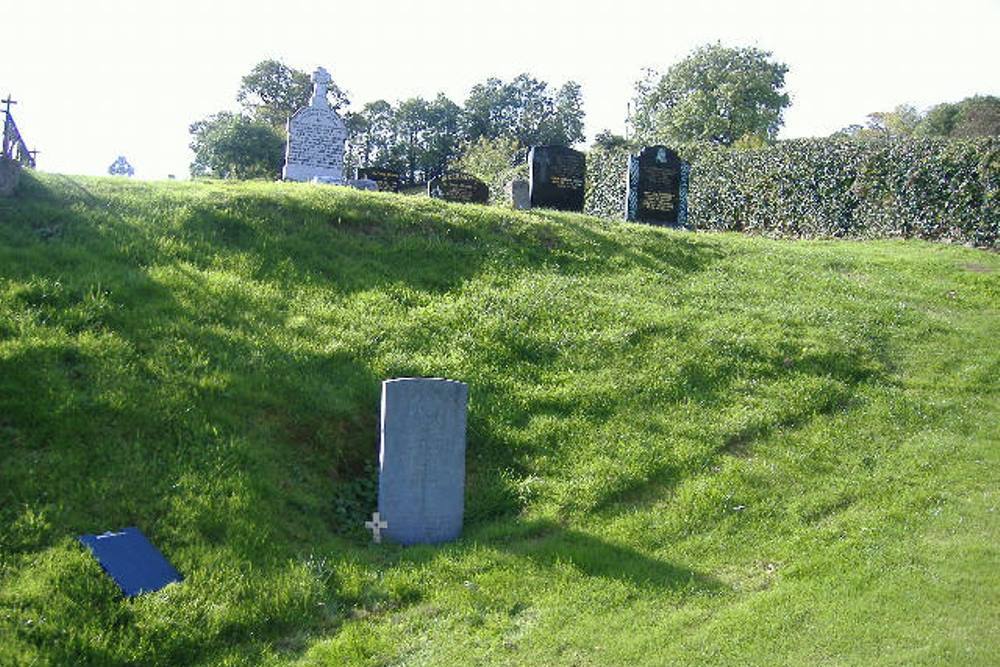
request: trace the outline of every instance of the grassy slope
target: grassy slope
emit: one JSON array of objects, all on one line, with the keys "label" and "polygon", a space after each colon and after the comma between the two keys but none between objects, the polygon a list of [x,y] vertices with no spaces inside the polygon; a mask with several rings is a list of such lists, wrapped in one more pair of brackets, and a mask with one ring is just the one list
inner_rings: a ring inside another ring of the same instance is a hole
[{"label": "grassy slope", "polygon": [[[549,212],[522,213],[326,187],[272,184],[148,184],[40,175],[0,205],[0,663],[279,664],[775,664],[987,664],[1000,650],[998,478],[1000,258],[986,252],[922,243],[780,242],[726,235],[693,235]],[[446,376],[471,383],[467,535],[453,546],[402,549],[368,544],[359,524],[372,509],[375,415],[380,379],[406,375]],[[126,603],[72,536],[124,526],[139,525],[187,577],[183,584]]]}]

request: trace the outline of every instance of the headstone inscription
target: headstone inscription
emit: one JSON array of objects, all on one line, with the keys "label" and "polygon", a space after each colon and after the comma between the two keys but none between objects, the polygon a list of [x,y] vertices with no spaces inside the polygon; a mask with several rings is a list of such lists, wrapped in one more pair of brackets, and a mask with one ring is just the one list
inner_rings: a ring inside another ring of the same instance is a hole
[{"label": "headstone inscription", "polygon": [[361,180],[370,180],[376,183],[379,191],[398,193],[400,188],[400,174],[392,170],[379,168],[359,168],[357,171],[356,179]]},{"label": "headstone inscription", "polygon": [[342,184],[344,180],[343,172],[344,146],[347,136],[346,124],[330,106],[327,97],[327,91],[332,79],[324,68],[318,67],[312,75],[314,90],[309,106],[298,110],[288,121],[285,164],[282,179],[292,181],[312,181],[336,184]]},{"label": "headstone inscription", "polygon": [[687,208],[687,191],[689,168],[674,151],[664,146],[644,147],[638,155],[630,156],[629,163],[626,205],[626,220],[656,224],[686,226]]},{"label": "headstone inscription", "polygon": [[380,531],[390,540],[401,544],[436,543],[457,539],[461,534],[464,509],[467,385],[457,381],[427,378],[401,378],[384,381],[382,385],[378,504],[378,518],[388,524]]},{"label": "headstone inscription", "polygon": [[528,180],[515,179],[507,183],[507,193],[511,206],[516,210],[524,210],[530,208],[530,197]]},{"label": "headstone inscription", "polygon": [[564,146],[534,146],[528,154],[529,172],[529,201],[532,208],[548,208],[571,211],[582,211],[584,203],[585,157],[583,153]]},{"label": "headstone inscription", "polygon": [[443,199],[448,202],[486,204],[489,202],[489,188],[486,183],[469,174],[458,172],[448,172],[440,176],[431,179],[427,185],[427,192],[430,197]]}]

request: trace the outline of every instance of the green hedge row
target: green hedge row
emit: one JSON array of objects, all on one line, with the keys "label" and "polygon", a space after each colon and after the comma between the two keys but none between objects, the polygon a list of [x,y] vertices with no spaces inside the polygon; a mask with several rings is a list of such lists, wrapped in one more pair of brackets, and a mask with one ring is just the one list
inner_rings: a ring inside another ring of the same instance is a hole
[{"label": "green hedge row", "polygon": [[[683,147],[678,152],[692,164],[689,194],[689,224],[692,228],[745,232],[806,238],[839,237],[865,238],[906,237],[959,242],[994,248],[1000,243],[1000,138],[966,140],[918,139],[863,141],[837,138],[784,141],[767,148],[751,150]],[[596,149],[589,151],[586,212],[609,217],[623,216],[627,151]]]}]

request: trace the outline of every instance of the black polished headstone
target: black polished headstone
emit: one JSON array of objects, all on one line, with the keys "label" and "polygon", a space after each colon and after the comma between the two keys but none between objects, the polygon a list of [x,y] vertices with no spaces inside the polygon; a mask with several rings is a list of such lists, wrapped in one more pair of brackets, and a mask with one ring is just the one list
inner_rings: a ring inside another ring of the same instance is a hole
[{"label": "black polished headstone", "polygon": [[686,226],[688,165],[682,162],[676,152],[664,146],[644,147],[638,156],[630,156],[629,165],[626,220],[656,224]]},{"label": "black polished headstone", "polygon": [[356,178],[359,179],[365,179],[375,181],[378,186],[379,191],[398,193],[400,188],[400,173],[388,169],[374,168],[358,168]]},{"label": "black polished headstone", "polygon": [[534,146],[528,154],[529,174],[529,198],[531,208],[547,208],[571,211],[582,211],[584,204],[584,186],[586,167],[585,157],[583,153],[564,146]]},{"label": "black polished headstone", "polygon": [[427,193],[429,197],[442,199],[449,202],[487,204],[489,200],[489,189],[486,183],[469,174],[458,172],[449,172],[431,179],[427,185]]}]

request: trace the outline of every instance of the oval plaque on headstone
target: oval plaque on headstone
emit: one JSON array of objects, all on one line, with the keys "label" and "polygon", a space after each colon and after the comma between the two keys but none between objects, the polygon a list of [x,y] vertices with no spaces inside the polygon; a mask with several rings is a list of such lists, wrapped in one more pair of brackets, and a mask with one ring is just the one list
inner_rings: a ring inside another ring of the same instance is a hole
[{"label": "oval plaque on headstone", "polygon": [[400,544],[437,543],[457,539],[461,533],[464,509],[467,385],[458,381],[424,378],[402,378],[384,381],[382,385],[378,504],[379,518],[387,523],[383,531],[387,538]]},{"label": "oval plaque on headstone", "polygon": [[469,174],[458,172],[449,172],[431,179],[427,185],[428,196],[442,199],[449,202],[464,203],[487,204],[489,200],[489,189],[486,183]]},{"label": "oval plaque on headstone", "polygon": [[531,207],[549,208],[570,211],[582,211],[584,204],[584,186],[586,167],[585,157],[583,153],[564,146],[536,146],[531,148],[528,155],[529,173],[529,198]]}]

